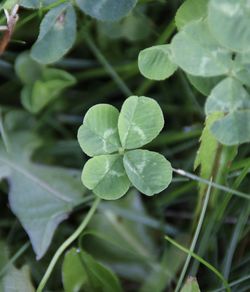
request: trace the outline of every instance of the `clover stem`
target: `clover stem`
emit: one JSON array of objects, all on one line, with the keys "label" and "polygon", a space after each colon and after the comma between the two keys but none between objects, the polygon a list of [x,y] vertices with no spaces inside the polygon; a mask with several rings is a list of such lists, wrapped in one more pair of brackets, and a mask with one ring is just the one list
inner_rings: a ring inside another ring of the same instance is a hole
[{"label": "clover stem", "polygon": [[65,241],[63,243],[58,249],[54,255],[42,279],[36,291],[38,292],[42,292],[54,268],[58,260],[64,251],[78,238],[85,228],[93,216],[101,200],[100,198],[96,198],[94,202],[89,211],[82,222],[72,235]]}]

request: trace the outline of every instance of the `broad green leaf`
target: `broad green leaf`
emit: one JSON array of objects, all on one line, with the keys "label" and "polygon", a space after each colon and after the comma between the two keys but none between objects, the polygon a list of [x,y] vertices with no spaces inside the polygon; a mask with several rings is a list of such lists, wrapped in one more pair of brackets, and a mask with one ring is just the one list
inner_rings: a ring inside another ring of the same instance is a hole
[{"label": "broad green leaf", "polygon": [[181,292],[200,292],[199,286],[197,281],[196,278],[192,277],[189,277],[185,284],[181,290]]},{"label": "broad green leaf", "polygon": [[131,149],[140,147],[148,143],[154,139],[158,135],[162,129],[164,125],[164,119],[161,108],[157,102],[153,99],[147,97],[141,96],[131,96],[124,102],[119,116],[118,125],[118,129],[121,142],[123,148],[127,149]]},{"label": "broad green leaf", "polygon": [[65,292],[81,291],[90,292],[88,291],[96,292],[100,291],[105,292],[121,292],[122,290],[120,283],[118,279],[114,273],[109,269],[100,263],[96,261],[93,257],[83,250],[73,248],[67,252],[64,258],[63,266],[62,270],[64,289],[65,287]]},{"label": "broad green leaf", "polygon": [[109,200],[113,200],[117,199],[121,197],[128,191],[130,184],[122,163],[122,155],[118,154],[111,155],[103,155],[92,158],[85,163],[82,174],[82,181],[85,186],[89,189],[93,191],[96,195],[104,199]]},{"label": "broad green leaf", "polygon": [[177,67],[176,65],[171,62],[169,56],[171,52],[170,51],[170,46],[168,45],[157,45],[159,46],[155,46],[145,49],[139,53],[138,62],[139,69],[142,75],[143,75],[147,78],[154,80],[163,80],[169,77],[176,71]]},{"label": "broad green leaf", "polygon": [[30,272],[28,266],[23,266],[20,270],[16,269],[13,265],[4,277],[3,280],[3,284],[4,290],[2,291],[9,292],[34,292],[35,290],[31,282],[30,276]]},{"label": "broad green leaf", "polygon": [[188,74],[186,74],[188,79],[193,86],[200,92],[204,95],[207,96],[211,93],[212,89],[220,82],[223,77],[206,77],[208,78],[203,77],[195,76]]},{"label": "broad green leaf", "polygon": [[32,113],[37,113],[45,107],[52,101],[59,97],[60,94],[68,87],[74,85],[76,81],[74,77],[70,74],[65,71],[57,69],[45,68],[42,72],[41,80],[36,80],[34,83],[26,85],[23,89],[21,93],[21,101],[23,105],[26,109]]},{"label": "broad green leaf", "polygon": [[[134,281],[143,281],[151,271],[158,269],[158,264],[156,260],[155,253],[157,245],[152,235],[151,230],[146,223],[153,219],[147,213],[143,203],[142,197],[138,195],[138,191],[134,188],[129,191],[127,195],[116,201],[102,201],[100,205],[99,212],[95,214],[90,223],[87,230],[82,237],[81,244],[89,253],[101,262],[106,264],[114,270],[117,274],[123,278]],[[159,221],[159,229],[161,226]]]},{"label": "broad green leaf", "polygon": [[177,12],[175,18],[176,25],[178,29],[179,30],[187,24],[192,21],[200,19],[206,17],[207,11],[208,0],[186,0],[180,7]]},{"label": "broad green leaf", "polygon": [[7,153],[2,143],[0,143],[0,164],[9,168],[10,172],[8,179],[10,185],[9,194],[9,201],[11,210],[18,218],[28,234],[38,260],[42,257],[50,245],[53,235],[60,222],[66,219],[69,213],[81,200],[84,190],[83,186],[80,182],[80,172],[61,168],[34,164],[30,158],[33,152],[39,145],[37,137],[25,132],[17,132],[14,134],[9,135],[10,153]]},{"label": "broad green leaf", "polygon": [[42,77],[43,66],[35,61],[30,57],[30,53],[26,51],[26,52],[21,53],[17,58],[15,62],[15,71],[22,83],[27,84],[33,84],[37,79],[41,79]]},{"label": "broad green leaf", "polygon": [[202,21],[195,21],[186,25],[180,32],[176,34],[172,41],[171,45],[171,49],[174,62],[185,71],[190,74],[196,76],[208,77],[217,76],[221,75],[226,74],[230,71],[232,61],[231,56],[231,52],[224,48],[220,46],[210,33],[208,28],[206,22]]},{"label": "broad green leaf", "polygon": [[116,21],[127,15],[134,7],[136,4],[137,0],[103,0],[99,1],[87,0],[76,0],[76,2],[80,9],[85,13],[99,20],[106,21]]},{"label": "broad green leaf", "polygon": [[231,145],[236,145],[244,143],[250,142],[250,109],[245,110],[235,111],[229,114],[225,117],[217,121],[212,125],[210,129],[213,134],[220,143],[230,146]]},{"label": "broad green leaf", "polygon": [[212,91],[206,102],[205,107],[206,114],[208,115],[214,112],[222,112],[226,114],[234,111],[239,110],[250,109],[250,96],[241,84],[240,82],[233,78],[229,77],[220,82]]},{"label": "broad green leaf", "polygon": [[[41,7],[42,5],[42,1],[40,0],[19,0],[20,5],[26,8],[35,9],[37,9]],[[18,2],[17,0],[16,2]]]},{"label": "broad green leaf", "polygon": [[38,38],[36,42],[33,46],[31,52],[31,56],[37,61],[44,64],[54,63],[64,56],[72,47],[75,41],[76,37],[76,15],[74,9],[71,4],[62,4],[50,10],[44,17],[40,26],[40,32]]},{"label": "broad green leaf", "polygon": [[208,23],[211,31],[218,41],[220,43],[231,50],[239,52],[245,52],[250,50],[250,27],[249,22],[250,6],[248,0],[219,0],[221,1],[214,0],[210,0],[208,7]]},{"label": "broad green leaf", "polygon": [[91,157],[96,155],[105,154],[109,154],[118,151],[121,146],[119,138],[117,126],[119,114],[119,111],[114,107],[110,105],[106,104],[99,104],[90,108],[87,112],[84,118],[83,123],[80,127],[78,131],[78,141],[82,149],[87,155]]},{"label": "broad green leaf", "polygon": [[158,153],[145,150],[133,150],[125,153],[123,161],[126,172],[130,180],[135,187],[141,192],[149,196],[156,194],[164,190],[170,183],[172,179],[172,168],[170,163],[163,156]]}]

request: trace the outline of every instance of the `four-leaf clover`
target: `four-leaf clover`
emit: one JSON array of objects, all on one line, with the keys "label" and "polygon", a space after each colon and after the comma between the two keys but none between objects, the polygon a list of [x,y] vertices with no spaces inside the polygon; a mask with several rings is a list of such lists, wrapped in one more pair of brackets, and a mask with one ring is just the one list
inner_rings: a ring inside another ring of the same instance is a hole
[{"label": "four-leaf clover", "polygon": [[107,200],[114,200],[123,196],[128,190],[131,184],[144,194],[151,196],[164,190],[170,183],[172,179],[172,168],[170,163],[161,154],[147,150],[137,149],[153,140],[160,132],[164,125],[164,118],[160,107],[156,101],[150,98],[142,96],[130,96],[124,103],[120,113],[114,106],[107,104],[99,104],[94,106],[89,109],[84,118],[83,122],[78,131],[78,141],[83,151],[92,158],[87,161],[83,169],[82,176],[82,181],[84,185],[98,196]]}]

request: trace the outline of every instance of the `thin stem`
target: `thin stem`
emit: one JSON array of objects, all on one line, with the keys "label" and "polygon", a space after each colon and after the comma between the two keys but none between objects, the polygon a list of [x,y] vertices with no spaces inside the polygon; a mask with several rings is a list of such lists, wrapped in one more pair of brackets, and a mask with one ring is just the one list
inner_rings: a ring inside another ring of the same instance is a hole
[{"label": "thin stem", "polygon": [[[211,183],[212,187],[219,189],[228,193],[233,194],[237,196],[245,199],[250,200],[250,194],[248,194],[241,192],[238,191],[224,186],[216,183]],[[173,171],[179,174],[180,175],[187,177],[193,180],[198,181],[201,183],[203,183],[209,185],[210,183],[210,181],[202,178],[191,173],[185,171],[181,169],[174,169],[173,167]]]},{"label": "thin stem", "polygon": [[213,266],[202,258],[193,252],[192,252],[188,249],[181,245],[171,238],[169,236],[165,235],[165,239],[175,246],[176,247],[182,251],[188,254],[191,254],[191,256],[201,263],[213,272],[222,282],[223,283],[226,290],[226,291],[230,292],[231,290],[228,283],[221,273]]},{"label": "thin stem", "polygon": [[84,34],[86,43],[95,55],[96,57],[110,75],[113,79],[116,84],[117,84],[124,94],[125,96],[129,96],[134,94],[131,91],[121,78],[110,64],[105,57],[98,48],[93,41],[87,32],[85,30]]},{"label": "thin stem", "polygon": [[54,268],[58,260],[63,253],[79,236],[83,231],[91,219],[95,212],[99,204],[101,199],[100,198],[96,198],[96,199],[91,207],[91,208],[84,219],[80,225],[72,235],[65,241],[63,243],[58,249],[54,255],[42,279],[36,291],[38,292],[42,292]]},{"label": "thin stem", "polygon": [[180,276],[176,287],[175,292],[178,292],[180,289],[186,273],[187,269],[192,257],[191,252],[194,252],[195,247],[198,239],[204,219],[206,211],[207,208],[212,186],[211,184],[212,180],[211,180],[210,184],[207,190],[205,197],[204,202],[200,216],[195,233],[189,250],[190,251],[187,257]]},{"label": "thin stem", "polygon": [[[242,282],[246,281],[250,279],[250,275],[247,275],[239,279],[229,283],[229,286],[232,287],[242,283]],[[210,291],[212,292],[219,292],[224,290],[224,288],[220,288],[218,289]]]}]

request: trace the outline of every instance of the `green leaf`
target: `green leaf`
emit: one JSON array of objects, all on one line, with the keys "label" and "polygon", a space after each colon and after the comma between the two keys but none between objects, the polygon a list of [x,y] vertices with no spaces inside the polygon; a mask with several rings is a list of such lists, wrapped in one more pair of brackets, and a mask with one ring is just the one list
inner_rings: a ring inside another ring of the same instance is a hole
[{"label": "green leaf", "polygon": [[62,270],[64,288],[66,292],[81,291],[89,292],[88,291],[96,292],[100,291],[105,292],[121,292],[122,290],[120,283],[118,279],[114,273],[109,269],[103,265],[98,262],[87,253],[82,250],[73,248],[68,252],[66,253],[63,264],[63,272]]},{"label": "green leaf", "polygon": [[88,160],[84,166],[82,174],[82,181],[85,186],[89,189],[93,191],[96,195],[104,199],[109,200],[113,200],[117,199],[121,197],[128,191],[130,184],[122,163],[122,155],[118,154],[114,154],[112,155],[105,155],[97,156]]},{"label": "green leaf", "polygon": [[146,195],[151,196],[160,192],[164,190],[170,183],[172,179],[172,168],[170,163],[163,156],[158,153],[145,150],[131,150],[133,151],[126,152],[123,160],[125,169],[128,176],[133,185],[140,191]]},{"label": "green leaf", "polygon": [[188,79],[193,86],[200,92],[204,95],[207,96],[211,93],[212,89],[221,81],[222,77],[206,77],[208,78],[203,77],[195,76],[188,74],[186,74]]},{"label": "green leaf", "polygon": [[38,260],[42,257],[50,245],[53,235],[60,222],[66,219],[70,211],[81,201],[84,189],[80,181],[80,172],[61,168],[34,164],[30,158],[33,152],[40,144],[36,136],[22,132],[17,132],[8,136],[10,148],[10,153],[7,153],[2,143],[0,143],[0,164],[9,168],[10,172],[8,179],[10,184],[9,195],[9,201],[12,212],[17,216],[30,238],[33,248],[36,253]]},{"label": "green leaf", "polygon": [[210,0],[208,8],[208,23],[212,33],[221,44],[231,50],[239,52],[245,52],[250,50],[250,27],[249,22],[250,6],[248,0],[242,0],[238,1],[232,0]]},{"label": "green leaf", "polygon": [[41,78],[42,76],[43,66],[35,61],[30,57],[30,53],[26,51],[26,52],[21,53],[17,58],[15,62],[15,71],[21,81],[25,84],[33,84],[36,80]]},{"label": "green leaf", "polygon": [[75,41],[76,37],[76,15],[74,9],[71,4],[62,4],[50,10],[44,17],[40,26],[40,32],[38,38],[36,42],[33,46],[31,52],[31,56],[37,61],[44,64],[54,63],[64,56],[72,47]]},{"label": "green leaf", "polygon": [[127,15],[134,7],[136,4],[137,0],[104,0],[100,1],[86,0],[76,0],[76,2],[80,9],[85,13],[99,20],[106,21],[116,21]]},{"label": "green leaf", "polygon": [[27,266],[23,266],[20,270],[17,269],[13,266],[7,273],[4,277],[3,280],[3,284],[4,290],[2,291],[11,292],[34,292],[35,290],[31,282],[29,269]]},{"label": "green leaf", "polygon": [[223,118],[217,121],[212,125],[210,129],[213,134],[219,142],[225,145],[231,146],[232,145],[236,145],[244,143],[250,142],[250,109],[247,110],[235,111]]},{"label": "green leaf", "polygon": [[163,116],[162,111],[158,103],[153,99],[147,97],[141,96],[131,96],[124,102],[119,116],[118,125],[118,129],[121,142],[123,148],[127,149],[131,149],[140,147],[148,143],[154,139],[158,135],[162,129],[164,125],[164,120]]},{"label": "green leaf", "polygon": [[230,70],[232,62],[231,56],[231,52],[224,48],[220,46],[210,33],[208,28],[206,22],[202,21],[194,21],[185,26],[180,32],[176,34],[172,41],[171,46],[173,61],[185,71],[190,74],[196,76],[209,77],[222,75],[227,74]]},{"label": "green leaf", "polygon": [[197,281],[196,278],[192,277],[189,277],[186,282],[182,289],[181,288],[181,292],[200,292],[199,286]]},{"label": "green leaf", "polygon": [[207,11],[208,0],[186,0],[180,7],[177,12],[175,18],[176,25],[178,29],[179,30],[185,26],[187,24],[192,21],[200,19],[206,17]]},{"label": "green leaf", "polygon": [[[26,8],[35,9],[37,9],[41,7],[41,0],[19,0],[20,5]],[[17,0],[16,2],[18,2]]]},{"label": "green leaf", "polygon": [[170,46],[168,45],[157,45],[159,46],[155,46],[145,49],[140,52],[138,59],[138,64],[141,74],[147,78],[154,80],[163,80],[169,77],[176,71],[177,67],[176,65],[171,62],[169,56],[171,52],[170,51]]},{"label": "green leaf", "polygon": [[60,94],[67,88],[75,84],[76,80],[73,76],[65,71],[57,69],[45,68],[42,72],[41,80],[38,80],[31,84],[26,85],[23,89],[21,93],[21,101],[23,105],[26,109],[32,113],[37,113],[43,109],[52,101],[59,97]]},{"label": "green leaf", "polygon": [[117,126],[119,114],[119,111],[114,107],[110,105],[106,104],[99,104],[90,108],[87,112],[85,116],[83,121],[83,125],[79,127],[78,134],[78,141],[83,151],[89,156],[93,156],[103,154],[109,154],[118,151],[121,146],[119,138]]},{"label": "green leaf", "polygon": [[233,78],[229,77],[220,82],[212,91],[210,95],[207,99],[205,106],[205,111],[207,115],[208,115],[214,112],[222,112],[226,114],[238,110],[250,109],[250,96],[241,84],[240,82]]}]

